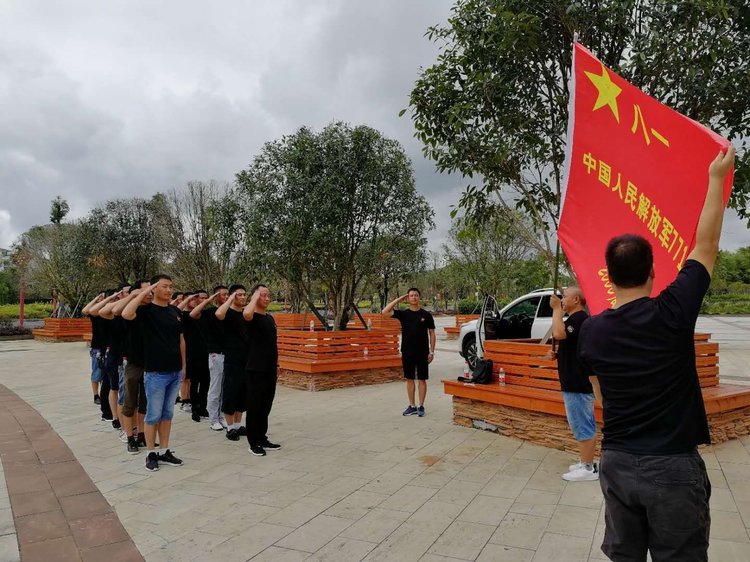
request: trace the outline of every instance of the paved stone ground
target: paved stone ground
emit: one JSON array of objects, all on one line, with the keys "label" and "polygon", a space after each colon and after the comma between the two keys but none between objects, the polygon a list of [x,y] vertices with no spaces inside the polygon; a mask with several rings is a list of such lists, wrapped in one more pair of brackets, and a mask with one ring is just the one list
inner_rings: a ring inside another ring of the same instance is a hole
[{"label": "paved stone ground", "polygon": [[[464,560],[579,561],[604,559],[599,549],[603,528],[602,498],[598,483],[566,483],[558,477],[574,459],[568,454],[451,424],[451,400],[442,393],[440,379],[461,375],[463,362],[455,352],[455,342],[440,338],[430,383],[426,418],[400,416],[405,403],[402,383],[313,393],[279,388],[271,420],[271,437],[285,448],[262,459],[248,455],[246,442],[231,442],[177,411],[171,446],[186,464],[179,468],[165,467],[153,474],[143,470],[144,455],[129,456],[109,426],[100,422],[91,399],[86,370],[88,358],[84,344],[47,344],[30,341],[0,343],[0,381],[38,410],[62,437],[109,502],[147,561],[232,560],[420,560],[428,562]],[[711,560],[725,562],[750,560],[750,438],[706,449],[703,453],[713,483]],[[735,382],[750,382],[750,317],[701,318],[699,329],[713,332],[721,347],[721,370]],[[5,545],[14,530],[0,524],[0,545]],[[7,506],[0,494],[0,511]]]}]

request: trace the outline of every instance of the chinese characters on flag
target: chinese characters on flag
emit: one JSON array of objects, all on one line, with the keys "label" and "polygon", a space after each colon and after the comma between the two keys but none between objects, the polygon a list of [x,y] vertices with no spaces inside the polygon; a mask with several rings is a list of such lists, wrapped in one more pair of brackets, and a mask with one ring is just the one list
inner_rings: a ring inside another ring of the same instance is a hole
[{"label": "chinese characters on flag", "polygon": [[[604,257],[607,242],[615,236],[627,233],[639,234],[650,241],[654,250],[655,279],[653,297],[673,281],[694,244],[694,235],[707,190],[709,164],[729,142],[706,128],[656,101],[608,69],[585,48],[576,43],[574,50],[564,203],[558,233],[561,244],[575,272],[593,314],[615,305],[614,294],[608,279]],[[733,177],[730,172],[725,180],[725,204],[729,198]]]}]

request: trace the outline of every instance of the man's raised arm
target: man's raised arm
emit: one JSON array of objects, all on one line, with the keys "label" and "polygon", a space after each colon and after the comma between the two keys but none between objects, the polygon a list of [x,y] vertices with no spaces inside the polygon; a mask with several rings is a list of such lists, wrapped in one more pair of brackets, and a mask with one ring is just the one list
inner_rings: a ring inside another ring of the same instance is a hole
[{"label": "man's raised arm", "polygon": [[726,175],[733,168],[735,157],[735,149],[731,144],[725,151],[721,150],[709,167],[709,175],[708,190],[702,211],[697,225],[695,246],[687,258],[701,262],[711,276],[717,258],[724,212],[723,193],[723,185]]}]

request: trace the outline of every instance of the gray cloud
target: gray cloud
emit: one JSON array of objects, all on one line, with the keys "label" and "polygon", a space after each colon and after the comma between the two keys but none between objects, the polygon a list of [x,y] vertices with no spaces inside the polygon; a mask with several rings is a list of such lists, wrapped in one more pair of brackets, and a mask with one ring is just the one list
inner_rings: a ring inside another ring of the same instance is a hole
[{"label": "gray cloud", "polygon": [[[0,247],[8,247],[16,236],[34,224],[47,222],[50,200],[59,194],[71,203],[71,217],[82,216],[93,206],[111,197],[152,194],[197,179],[232,180],[235,173],[246,166],[264,142],[308,125],[319,129],[335,119],[372,126],[401,141],[413,161],[418,188],[435,207],[437,228],[430,236],[430,249],[438,250],[450,225],[449,212],[469,180],[435,173],[433,163],[425,160],[408,117],[399,118],[419,69],[434,62],[438,49],[423,36],[428,26],[447,20],[452,0],[383,0],[379,2],[336,0],[241,2],[207,4],[196,0],[163,2],[119,0],[98,4],[33,0],[0,3],[0,106],[7,108],[0,123]],[[733,220],[724,242],[736,246],[747,244],[745,227]]]}]

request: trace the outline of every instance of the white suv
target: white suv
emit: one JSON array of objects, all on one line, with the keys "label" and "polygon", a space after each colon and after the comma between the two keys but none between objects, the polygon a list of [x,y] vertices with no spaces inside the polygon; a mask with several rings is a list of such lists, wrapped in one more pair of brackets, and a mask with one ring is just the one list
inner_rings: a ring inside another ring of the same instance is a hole
[{"label": "white suv", "polygon": [[470,369],[473,371],[477,358],[483,357],[484,353],[483,341],[501,339],[524,339],[528,338],[541,339],[545,338],[551,330],[552,320],[552,310],[550,304],[550,297],[555,291],[551,288],[536,290],[516,299],[498,311],[497,301],[492,297],[485,297],[480,318],[461,325],[458,341],[459,354],[468,361]]}]

